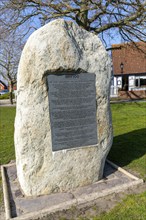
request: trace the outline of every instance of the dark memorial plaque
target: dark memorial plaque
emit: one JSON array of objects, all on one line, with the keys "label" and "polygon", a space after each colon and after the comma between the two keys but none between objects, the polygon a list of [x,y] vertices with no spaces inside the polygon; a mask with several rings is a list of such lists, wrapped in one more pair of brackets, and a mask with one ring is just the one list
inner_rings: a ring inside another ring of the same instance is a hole
[{"label": "dark memorial plaque", "polygon": [[51,127],[52,139],[52,150],[55,151],[66,149],[74,148],[84,146],[93,145],[97,144],[97,134],[96,111],[96,97],[95,78],[95,74],[85,73],[78,74],[61,74],[59,75],[51,74],[47,76],[48,84],[49,102]]}]

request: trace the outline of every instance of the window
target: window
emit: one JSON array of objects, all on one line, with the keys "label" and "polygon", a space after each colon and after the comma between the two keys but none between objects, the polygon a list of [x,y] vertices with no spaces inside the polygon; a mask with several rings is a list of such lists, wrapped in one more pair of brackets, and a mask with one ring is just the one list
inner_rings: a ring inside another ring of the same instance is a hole
[{"label": "window", "polygon": [[136,77],[135,84],[136,87],[146,87],[146,76],[139,76],[141,77]]},{"label": "window", "polygon": [[140,81],[140,86],[142,87],[146,87],[146,78],[141,78]]},{"label": "window", "polygon": [[139,81],[140,80],[136,79],[135,84],[136,87],[140,86],[139,85]]}]

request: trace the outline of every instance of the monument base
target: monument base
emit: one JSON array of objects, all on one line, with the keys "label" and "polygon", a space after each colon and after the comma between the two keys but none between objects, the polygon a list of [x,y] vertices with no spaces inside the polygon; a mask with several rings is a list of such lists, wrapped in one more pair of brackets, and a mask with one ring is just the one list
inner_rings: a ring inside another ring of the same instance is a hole
[{"label": "monument base", "polygon": [[143,180],[136,177],[119,167],[107,160],[105,166],[103,179],[93,184],[84,187],[80,187],[70,192],[64,193],[59,193],[48,195],[41,196],[37,197],[25,197],[22,193],[17,179],[16,168],[15,163],[1,166],[3,186],[6,219],[21,219],[25,220],[34,219],[44,219],[44,220],[48,217],[52,216],[58,212],[63,212],[64,210],[68,210],[72,207],[85,207],[94,202],[98,199],[104,197],[113,193],[117,193],[133,186],[143,183]]}]

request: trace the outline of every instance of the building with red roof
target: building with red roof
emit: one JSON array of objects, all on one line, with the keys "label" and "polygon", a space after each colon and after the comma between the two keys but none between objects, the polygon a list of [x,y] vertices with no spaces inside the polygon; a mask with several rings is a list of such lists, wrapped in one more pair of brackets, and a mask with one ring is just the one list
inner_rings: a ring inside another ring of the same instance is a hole
[{"label": "building with red roof", "polygon": [[0,81],[0,91],[7,89],[7,85],[1,80]]},{"label": "building with red roof", "polygon": [[112,52],[113,72],[113,86],[118,88],[118,90],[131,91],[133,91],[146,90],[146,43],[144,42],[135,42],[137,43],[132,43],[116,44],[112,45]]}]

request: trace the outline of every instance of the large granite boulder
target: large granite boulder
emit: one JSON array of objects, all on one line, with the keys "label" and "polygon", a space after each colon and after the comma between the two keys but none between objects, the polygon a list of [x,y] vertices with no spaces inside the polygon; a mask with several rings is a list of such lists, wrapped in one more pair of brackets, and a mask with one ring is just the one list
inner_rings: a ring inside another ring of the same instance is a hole
[{"label": "large granite boulder", "polygon": [[[109,98],[110,89],[111,69],[110,59],[106,51],[99,38],[95,35],[84,30],[71,21],[66,21],[62,19],[58,19],[49,23],[32,34],[26,44],[22,53],[19,65],[17,87],[18,85],[17,107],[15,123],[15,144],[17,173],[19,182],[23,192],[27,196],[34,196],[56,192],[68,191],[76,187],[90,184],[102,178],[105,161],[107,155],[111,147],[113,138],[112,133],[112,125]],[[95,75],[96,106],[96,122],[97,126],[96,130],[98,139],[97,143],[79,147],[54,151],[52,149],[51,123],[50,116],[50,106],[48,91],[47,77],[51,73],[56,75],[62,73],[70,74],[70,72],[80,74],[80,72],[85,73],[90,73]]]}]

